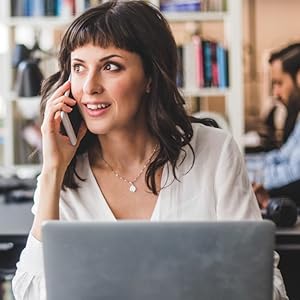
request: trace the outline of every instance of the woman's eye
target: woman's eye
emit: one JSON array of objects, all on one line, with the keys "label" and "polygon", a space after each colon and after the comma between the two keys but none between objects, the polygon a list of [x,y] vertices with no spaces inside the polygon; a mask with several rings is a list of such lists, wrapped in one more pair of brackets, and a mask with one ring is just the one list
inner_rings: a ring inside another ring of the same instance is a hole
[{"label": "woman's eye", "polygon": [[111,71],[115,71],[120,69],[120,68],[117,64],[113,63],[108,63],[104,66],[104,70]]},{"label": "woman's eye", "polygon": [[80,72],[82,70],[82,66],[78,64],[77,64],[73,66],[73,70],[76,72]]}]

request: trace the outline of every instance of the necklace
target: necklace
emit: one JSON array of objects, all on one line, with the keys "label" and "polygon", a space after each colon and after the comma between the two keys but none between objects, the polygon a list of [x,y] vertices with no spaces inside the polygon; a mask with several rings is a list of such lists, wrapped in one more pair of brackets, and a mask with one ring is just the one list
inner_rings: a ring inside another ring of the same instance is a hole
[{"label": "necklace", "polygon": [[129,184],[130,185],[129,190],[129,191],[133,193],[137,191],[137,189],[134,183],[137,181],[144,171],[145,169],[149,164],[154,154],[157,150],[158,144],[156,144],[150,156],[147,160],[142,168],[138,174],[133,180],[129,180],[120,175],[119,173],[115,171],[111,165],[103,158],[104,163],[109,167],[116,177],[117,177],[121,180]]}]

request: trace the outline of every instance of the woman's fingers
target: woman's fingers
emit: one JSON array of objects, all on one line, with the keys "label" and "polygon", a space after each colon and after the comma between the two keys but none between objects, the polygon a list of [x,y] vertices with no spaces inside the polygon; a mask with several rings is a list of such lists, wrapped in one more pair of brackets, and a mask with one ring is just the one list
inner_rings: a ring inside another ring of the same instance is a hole
[{"label": "woman's fingers", "polygon": [[69,114],[73,109],[72,107],[76,104],[76,100],[73,99],[65,95],[68,90],[70,90],[70,83],[71,82],[67,81],[55,91],[52,95],[48,100],[46,104],[44,118],[42,126],[42,132],[48,131],[52,132],[54,129],[56,132],[61,120],[59,117],[61,110]]},{"label": "woman's fingers", "polygon": [[66,82],[66,83],[56,90],[46,103],[44,119],[49,121],[49,120],[53,119],[54,115],[57,111],[64,111],[68,113],[72,112],[72,106],[76,105],[76,100],[64,95],[67,90],[68,92],[68,88],[70,88],[70,82]]},{"label": "woman's fingers", "polygon": [[49,100],[51,99],[55,99],[61,97],[59,96],[63,96],[71,87],[71,84],[69,80],[65,82],[65,83],[55,90],[55,92],[54,92]]}]

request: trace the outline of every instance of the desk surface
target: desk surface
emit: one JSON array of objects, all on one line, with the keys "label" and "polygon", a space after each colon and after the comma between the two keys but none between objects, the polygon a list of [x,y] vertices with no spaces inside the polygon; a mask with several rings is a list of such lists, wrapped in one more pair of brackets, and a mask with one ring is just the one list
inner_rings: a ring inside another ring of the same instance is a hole
[{"label": "desk surface", "polygon": [[286,228],[277,228],[276,231],[276,235],[300,235],[300,217],[298,217],[297,224],[296,222],[295,226]]},{"label": "desk surface", "polygon": [[[33,203],[31,202],[15,204],[6,204],[0,200],[0,235],[27,235],[31,228],[33,220],[33,215],[31,210]],[[285,236],[300,236],[300,217],[295,226],[290,228],[276,228],[276,235]]]},{"label": "desk surface", "polygon": [[33,215],[31,209],[33,204],[32,202],[16,204],[6,204],[2,201],[0,201],[0,235],[28,235],[32,225],[33,219]]}]

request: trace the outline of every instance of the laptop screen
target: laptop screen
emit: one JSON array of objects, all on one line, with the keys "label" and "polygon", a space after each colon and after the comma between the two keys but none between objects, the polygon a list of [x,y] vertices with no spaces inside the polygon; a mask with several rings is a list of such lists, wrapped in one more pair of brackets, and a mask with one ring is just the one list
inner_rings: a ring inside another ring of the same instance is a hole
[{"label": "laptop screen", "polygon": [[272,300],[274,232],[274,224],[268,221],[200,222],[169,222],[123,221],[109,223],[103,222],[74,222],[50,221],[43,225],[43,240],[47,296],[48,300],[104,299],[149,300],[157,299],[170,300],[228,299],[233,300]]}]

